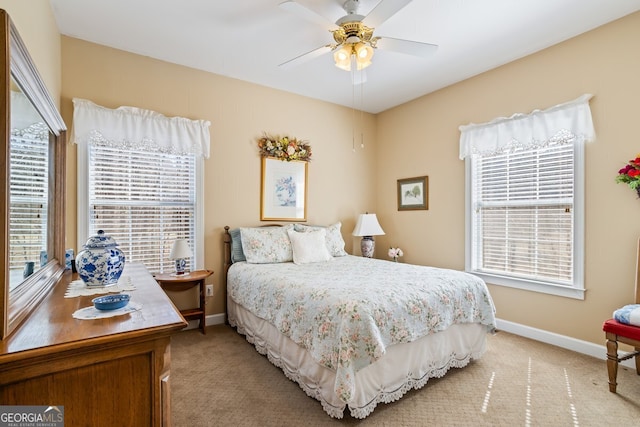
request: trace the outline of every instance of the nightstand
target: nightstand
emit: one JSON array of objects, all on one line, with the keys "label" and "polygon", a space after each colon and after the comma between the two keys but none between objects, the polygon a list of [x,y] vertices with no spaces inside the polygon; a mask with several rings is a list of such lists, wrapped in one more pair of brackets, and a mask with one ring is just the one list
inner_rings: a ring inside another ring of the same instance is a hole
[{"label": "nightstand", "polygon": [[205,279],[214,273],[213,271],[205,270],[196,270],[182,275],[168,274],[157,274],[153,277],[165,291],[179,292],[184,291],[199,285],[199,307],[181,310],[179,311],[186,320],[191,320],[198,319],[200,322],[199,326],[203,334],[205,334],[206,319],[205,314]]}]

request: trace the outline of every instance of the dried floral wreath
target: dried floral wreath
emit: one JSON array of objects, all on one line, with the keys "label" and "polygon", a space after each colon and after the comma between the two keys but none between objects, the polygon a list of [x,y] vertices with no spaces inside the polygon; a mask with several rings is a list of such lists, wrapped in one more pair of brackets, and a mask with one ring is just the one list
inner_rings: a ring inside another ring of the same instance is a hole
[{"label": "dried floral wreath", "polygon": [[265,134],[265,135],[258,140],[258,145],[261,157],[271,157],[286,161],[298,160],[299,161],[310,161],[312,153],[310,144],[308,142],[285,136],[286,137],[272,137]]}]

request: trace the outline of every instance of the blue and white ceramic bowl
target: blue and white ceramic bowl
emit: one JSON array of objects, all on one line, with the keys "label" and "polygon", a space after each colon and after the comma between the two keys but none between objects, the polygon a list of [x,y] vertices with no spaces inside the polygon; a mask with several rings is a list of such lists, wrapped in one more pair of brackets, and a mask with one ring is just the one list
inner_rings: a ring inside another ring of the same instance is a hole
[{"label": "blue and white ceramic bowl", "polygon": [[105,234],[103,230],[99,230],[97,235],[88,239],[82,250],[76,257],[76,266],[78,274],[88,287],[100,287],[116,285],[122,273],[125,263],[125,257],[123,252],[117,248],[117,244],[114,239]]},{"label": "blue and white ceramic bowl", "polygon": [[130,300],[130,296],[127,294],[118,294],[116,295],[110,295],[98,297],[92,300],[95,308],[99,310],[113,310],[118,309],[124,307],[128,304]]}]

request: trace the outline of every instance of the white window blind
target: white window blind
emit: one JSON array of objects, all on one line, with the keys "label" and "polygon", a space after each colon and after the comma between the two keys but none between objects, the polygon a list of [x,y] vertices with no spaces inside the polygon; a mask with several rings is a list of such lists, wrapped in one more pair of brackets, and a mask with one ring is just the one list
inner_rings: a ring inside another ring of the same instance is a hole
[{"label": "white window blind", "polygon": [[33,261],[39,263],[40,251],[47,250],[48,193],[49,177],[48,158],[48,130],[43,122],[30,126],[27,130],[14,133],[10,139],[10,224],[10,269],[23,269],[26,261]]},{"label": "white window blind", "polygon": [[[105,145],[89,145],[89,180],[89,233],[94,236],[101,229],[116,240],[126,257],[126,262],[141,262],[152,272],[174,271],[174,266],[168,255],[175,239],[186,239],[193,253],[195,247],[196,213],[196,160],[193,154],[183,155],[127,149]],[[187,270],[194,269],[194,256],[187,260]]]},{"label": "white window blind", "polygon": [[473,210],[472,215],[472,271],[512,276],[531,280],[572,286],[573,282],[574,202],[574,144],[565,143],[546,146],[532,146],[505,153],[471,156]]}]

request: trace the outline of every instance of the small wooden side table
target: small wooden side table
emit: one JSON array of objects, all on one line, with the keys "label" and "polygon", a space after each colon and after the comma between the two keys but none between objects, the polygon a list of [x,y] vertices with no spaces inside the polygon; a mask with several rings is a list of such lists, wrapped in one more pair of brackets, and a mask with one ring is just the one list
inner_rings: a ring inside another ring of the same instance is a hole
[{"label": "small wooden side table", "polygon": [[199,326],[203,334],[205,334],[206,319],[205,312],[205,279],[214,273],[209,270],[196,270],[182,275],[170,274],[157,274],[153,277],[165,291],[184,291],[199,285],[199,307],[181,310],[179,311],[186,320],[199,319],[200,323]]}]

